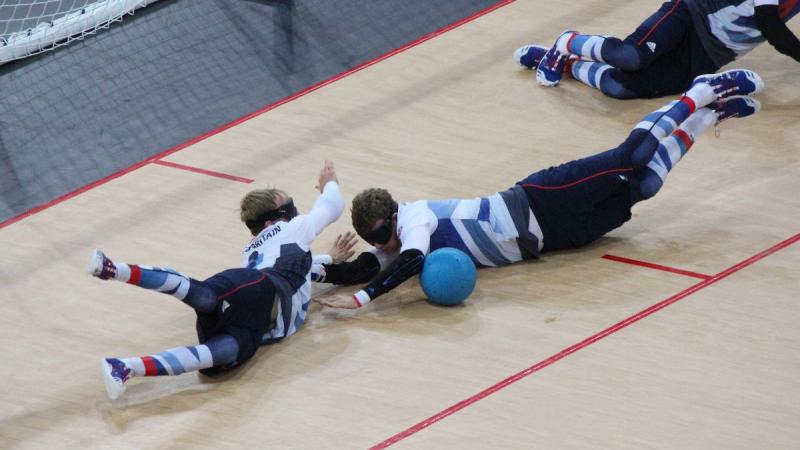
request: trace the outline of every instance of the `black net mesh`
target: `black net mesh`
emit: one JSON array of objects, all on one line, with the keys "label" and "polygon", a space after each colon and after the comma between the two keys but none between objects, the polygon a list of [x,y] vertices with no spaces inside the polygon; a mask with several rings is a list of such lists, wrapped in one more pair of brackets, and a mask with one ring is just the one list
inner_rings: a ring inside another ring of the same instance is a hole
[{"label": "black net mesh", "polygon": [[438,3],[425,0],[162,0],[140,10],[121,24],[60,49],[0,66],[0,223],[104,177],[383,54],[495,4],[498,0],[450,0]]}]

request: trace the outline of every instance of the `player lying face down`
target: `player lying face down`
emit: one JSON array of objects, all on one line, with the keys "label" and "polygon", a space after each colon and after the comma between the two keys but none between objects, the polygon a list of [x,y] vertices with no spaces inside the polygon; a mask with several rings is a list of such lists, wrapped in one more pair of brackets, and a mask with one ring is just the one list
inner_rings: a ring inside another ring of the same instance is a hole
[{"label": "player lying face down", "polygon": [[315,300],[324,305],[342,308],[359,308],[422,271],[424,256],[437,248],[453,247],[469,255],[477,266],[500,266],[538,257],[540,253],[585,246],[631,219],[631,206],[655,195],[661,187],[668,173],[689,149],[697,136],[710,126],[732,117],[745,117],[758,111],[760,103],[748,96],[764,87],[758,74],[743,69],[701,77],[683,97],[646,116],[617,148],[531,174],[508,189],[488,196],[470,199],[426,200],[398,204],[385,189],[367,189],[353,198],[352,223],[358,235],[373,247],[350,263],[322,264],[312,268],[312,280],[337,284],[370,283],[354,294],[336,294],[321,296]]},{"label": "player lying face down", "polygon": [[768,42],[778,51],[800,62],[800,41],[785,24],[800,12],[800,0],[680,0],[666,2],[624,39],[606,35],[589,35],[570,30],[562,33],[550,48],[534,45],[526,45],[517,50],[514,57],[522,66],[535,70],[537,82],[545,86],[557,86],[564,75],[601,91],[608,96],[621,99],[661,97],[685,92],[699,75],[716,72],[725,65],[740,58],[764,42]]},{"label": "player lying face down", "polygon": [[295,333],[305,322],[311,294],[310,269],[312,264],[311,243],[322,230],[339,217],[344,208],[344,200],[339,191],[338,180],[332,163],[327,160],[317,181],[320,194],[308,214],[299,214],[289,194],[279,189],[263,189],[250,192],[240,202],[240,215],[253,237],[243,251],[242,267],[224,270],[202,281],[192,278],[171,269],[114,262],[98,250],[93,254],[88,269],[92,275],[105,280],[117,280],[170,295],[177,298],[192,308],[197,316],[196,327],[199,344],[172,348],[153,355],[124,358],[102,358],[101,367],[109,398],[114,399],[123,393],[129,378],[143,376],[178,375],[185,372],[200,370],[209,373],[242,365],[255,354],[259,346],[279,341]]}]

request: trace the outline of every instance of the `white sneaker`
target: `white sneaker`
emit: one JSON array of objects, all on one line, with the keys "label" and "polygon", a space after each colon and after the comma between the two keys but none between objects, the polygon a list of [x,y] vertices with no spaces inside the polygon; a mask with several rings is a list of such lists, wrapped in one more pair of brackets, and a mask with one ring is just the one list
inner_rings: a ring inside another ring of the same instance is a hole
[{"label": "white sneaker", "polygon": [[131,369],[126,366],[122,361],[116,358],[101,358],[101,371],[108,396],[111,400],[115,400],[121,396],[125,390],[125,382],[131,378]]},{"label": "white sneaker", "polygon": [[91,256],[86,270],[91,275],[104,280],[113,278],[116,274],[116,267],[110,259],[100,250],[95,250]]}]

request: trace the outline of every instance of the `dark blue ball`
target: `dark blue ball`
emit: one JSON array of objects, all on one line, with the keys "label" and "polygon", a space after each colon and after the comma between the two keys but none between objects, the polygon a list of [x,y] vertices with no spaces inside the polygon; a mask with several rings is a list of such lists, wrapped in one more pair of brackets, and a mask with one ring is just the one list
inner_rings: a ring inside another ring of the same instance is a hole
[{"label": "dark blue ball", "polygon": [[477,275],[476,268],[470,257],[460,250],[453,248],[440,248],[429,254],[425,259],[422,271],[420,275],[420,284],[425,294],[431,302],[442,305],[450,306],[462,303],[473,291],[476,283]]}]

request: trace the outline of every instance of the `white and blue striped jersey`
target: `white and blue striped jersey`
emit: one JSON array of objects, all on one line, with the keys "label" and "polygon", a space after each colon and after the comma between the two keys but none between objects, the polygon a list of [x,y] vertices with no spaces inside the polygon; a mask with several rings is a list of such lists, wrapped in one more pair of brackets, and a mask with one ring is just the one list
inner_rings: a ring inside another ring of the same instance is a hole
[{"label": "white and blue striped jersey", "polygon": [[690,10],[695,27],[708,54],[717,65],[722,66],[746,54],[765,40],[755,21],[755,7],[762,5],[777,5],[780,17],[785,23],[800,11],[800,0],[686,0],[687,6]]},{"label": "white and blue striped jersey", "polygon": [[478,266],[502,266],[537,256],[543,245],[541,230],[530,207],[524,190],[518,186],[486,197],[470,199],[424,200],[399,205],[397,220],[397,232],[402,245],[400,252],[414,247],[426,254],[441,247],[452,247],[464,251]]},{"label": "white and blue striped jersey", "polygon": [[299,215],[288,221],[280,221],[266,228],[253,238],[243,251],[243,266],[261,270],[267,274],[276,289],[279,301],[274,302],[272,314],[273,323],[270,331],[264,336],[263,343],[273,342],[294,334],[305,322],[311,298],[310,272],[312,260],[311,245],[316,236],[328,225],[338,219],[344,208],[344,200],[335,182],[328,182],[308,215]]}]

